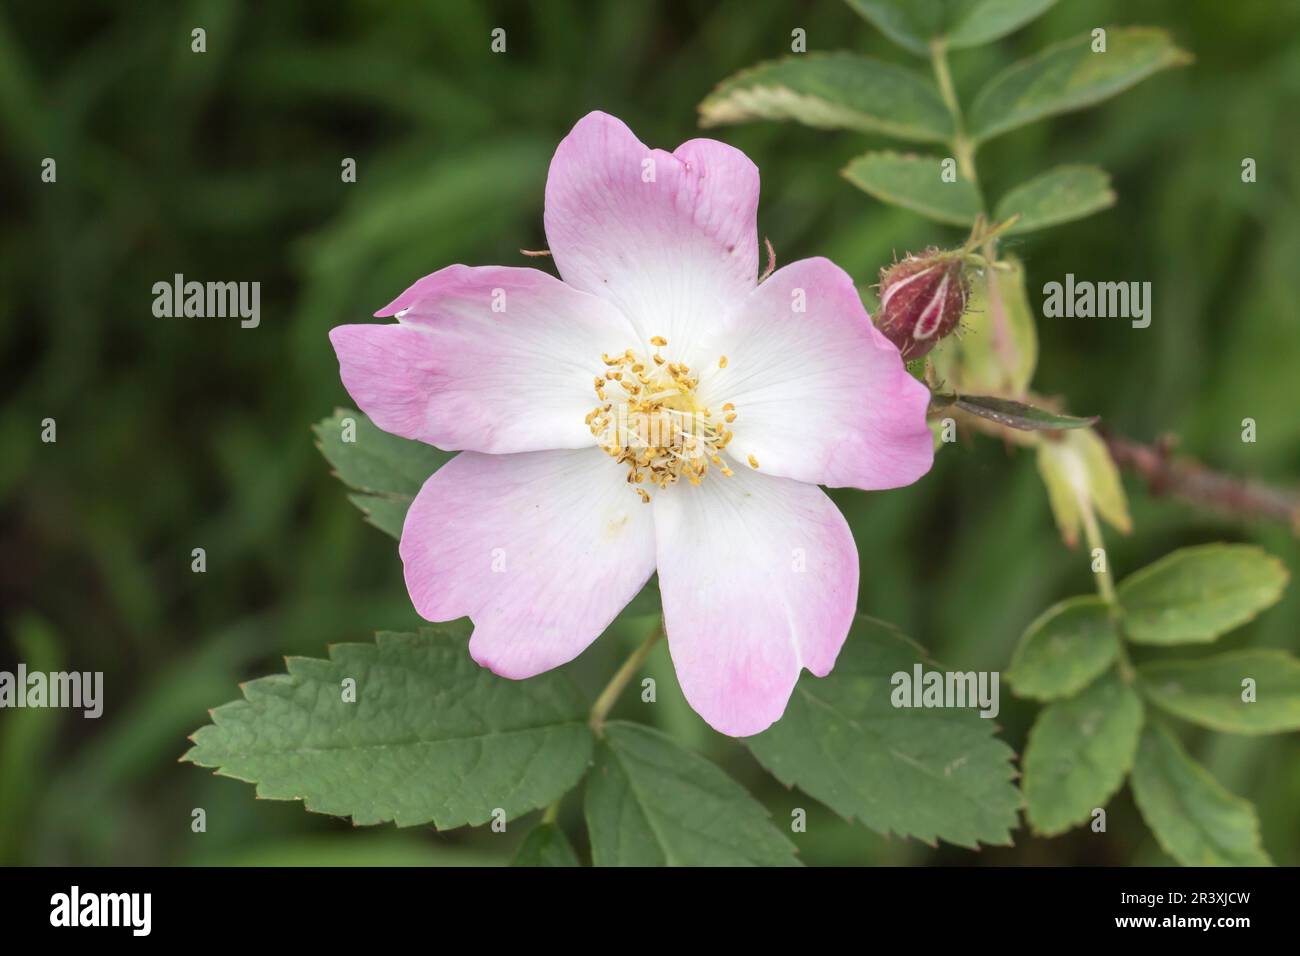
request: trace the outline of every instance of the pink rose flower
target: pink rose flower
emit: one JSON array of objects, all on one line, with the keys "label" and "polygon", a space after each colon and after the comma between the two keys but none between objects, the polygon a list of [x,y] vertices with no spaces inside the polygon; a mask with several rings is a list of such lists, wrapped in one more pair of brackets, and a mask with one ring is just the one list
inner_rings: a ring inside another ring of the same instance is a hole
[{"label": "pink rose flower", "polygon": [[476,662],[507,678],[523,679],[571,661],[596,639],[657,570],[670,655],[687,701],[715,729],[735,737],[759,733],[782,715],[802,667],[821,677],[830,673],[857,609],[858,557],[849,526],[819,485],[883,490],[913,483],[932,467],[932,437],[924,421],[930,393],[907,373],[896,348],[872,325],[849,275],[823,257],[796,261],[758,283],[758,170],[742,152],[717,141],[695,138],[671,153],[645,147],[619,119],[595,111],[577,122],[552,159],[545,194],[545,231],[560,279],[532,268],[450,266],[421,279],[376,314],[396,323],[340,326],[331,331],[344,386],[381,429],[460,453],[427,480],[408,512],[399,545],[407,587],[417,612],[432,622],[468,616],[475,626],[468,649]]}]

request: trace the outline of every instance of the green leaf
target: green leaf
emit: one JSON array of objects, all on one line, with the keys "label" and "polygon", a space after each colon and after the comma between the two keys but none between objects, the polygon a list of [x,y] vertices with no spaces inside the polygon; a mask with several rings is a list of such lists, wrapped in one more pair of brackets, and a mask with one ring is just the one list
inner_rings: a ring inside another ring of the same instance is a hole
[{"label": "green leaf", "polygon": [[[522,682],[498,678],[469,658],[462,627],[409,634],[379,633],[375,644],[341,644],[330,647],[330,659],[286,658],[288,672],[242,684],[244,698],[211,710],[212,724],[197,730],[183,759],[256,785],[259,798],[304,801],[307,810],[350,817],[359,826],[391,821],[402,827],[431,823],[439,829],[481,824],[499,807],[509,820],[552,802],[577,784],[587,768],[593,746],[583,700],[566,677],[554,671]],[[344,701],[343,679],[355,680],[355,702]]]},{"label": "green leaf", "polygon": [[1114,527],[1125,534],[1132,530],[1127,501],[1117,468],[1103,440],[1091,428],[1072,430],[1060,433],[1059,440],[1045,440],[1038,445],[1038,466],[1048,492],[1051,508],[1066,545],[1073,547],[1077,539],[1081,518],[1081,502],[1092,508]]},{"label": "green leaf", "polygon": [[1026,294],[1024,266],[1012,255],[1004,260],[1005,269],[987,270],[983,278],[975,281],[967,311],[961,322],[960,332],[941,343],[932,356],[936,375],[945,385],[963,393],[1017,397],[1024,394],[1034,374],[1038,351],[1036,323]]},{"label": "green leaf", "polygon": [[1133,763],[1143,719],[1142,702],[1136,692],[1111,672],[1071,698],[1048,705],[1039,715],[1030,733],[1024,758],[1024,789],[1028,819],[1035,832],[1053,836],[1087,820],[1095,808],[1103,807],[1122,784]]},{"label": "green leaf", "polygon": [[932,40],[943,39],[949,47],[962,48],[990,42],[1013,31],[1051,7],[1057,0],[846,0],[849,5],[897,44],[916,54],[928,55]]},{"label": "green leaf", "polygon": [[762,63],[724,80],[699,106],[701,125],[705,127],[759,120],[793,120],[815,128],[853,130],[921,141],[945,141],[953,135],[952,119],[933,82],[915,71],[852,53],[812,53]]},{"label": "green leaf", "polygon": [[962,48],[985,44],[1008,34],[1040,15],[1055,4],[1058,0],[947,0],[950,11],[947,28],[946,45],[952,48]]},{"label": "green leaf", "polygon": [[869,152],[852,160],[841,172],[851,183],[881,201],[898,205],[940,222],[963,226],[972,225],[982,208],[981,198],[973,184],[959,176],[954,182],[944,182],[941,176],[943,158],[888,152]]},{"label": "green leaf", "polygon": [[1144,730],[1132,773],[1132,789],[1136,804],[1162,849],[1181,864],[1188,866],[1267,866],[1272,864],[1261,843],[1258,820],[1253,804],[1228,792],[1200,765],[1192,760],[1169,730],[1158,723],[1152,723]]},{"label": "green leaf", "polygon": [[[1229,653],[1195,660],[1155,662],[1137,668],[1147,696],[1161,708],[1191,722],[1220,731],[1247,734],[1265,734],[1300,730],[1300,661],[1283,651],[1256,649]],[[1253,682],[1250,695],[1242,682],[1248,678]]]},{"label": "green leaf", "polygon": [[1191,57],[1175,45],[1165,30],[1132,27],[1106,29],[1106,52],[1092,52],[1092,34],[1086,34],[1048,48],[998,74],[978,94],[970,110],[969,123],[974,138],[983,141],[1033,121],[1087,107],[1128,88],[1157,71],[1191,62]]},{"label": "green leaf", "polygon": [[1085,165],[1068,165],[1057,167],[1018,186],[1007,193],[996,206],[994,221],[1004,221],[1017,214],[1021,218],[1008,230],[1007,234],[1023,233],[1082,218],[1112,206],[1116,200],[1108,174],[1098,167]]},{"label": "green leaf", "polygon": [[831,675],[820,679],[804,673],[796,687],[783,718],[766,731],[745,741],[761,764],[787,786],[796,786],[847,819],[858,819],[876,832],[909,835],[931,843],[938,839],[973,848],[982,843],[1009,845],[1021,800],[1013,779],[1012,750],[994,736],[995,724],[972,709],[894,707],[892,678],[900,672],[912,676],[914,664],[933,665],[917,646],[895,630],[869,618],[858,617]]},{"label": "green leaf", "polygon": [[1097,421],[1097,417],[1083,418],[1061,414],[1012,400],[988,396],[963,395],[955,398],[953,404],[962,410],[1008,427],[1030,431],[1086,428]]},{"label": "green leaf", "polygon": [[518,850],[512,864],[517,867],[576,867],[580,866],[577,856],[562,829],[556,823],[540,823],[528,834]]},{"label": "green leaf", "polygon": [[1082,596],[1063,601],[1050,608],[1029,626],[1014,653],[1006,676],[1019,696],[1047,700],[1071,696],[1084,688],[1110,667],[1119,651],[1119,637],[1111,621],[1108,605],[1097,596]]},{"label": "green leaf", "polygon": [[586,790],[585,811],[591,838],[593,861],[596,866],[684,866],[797,865],[794,846],[773,823],[767,811],[747,791],[709,761],[685,749],[659,731],[637,724],[615,721],[606,724]]},{"label": "green leaf", "polygon": [[369,523],[399,541],[405,521],[405,517],[413,498],[404,496],[373,495],[363,494],[349,494],[348,498],[363,514]]},{"label": "green leaf", "polygon": [[1253,619],[1257,614],[1280,599],[1290,576],[1281,561],[1257,547],[1246,545],[1212,544],[1181,549],[1132,574],[1119,585],[1117,595],[1124,614],[1124,630],[1130,641],[1162,645],[1209,642]]},{"label": "green leaf", "polygon": [[313,426],[318,447],[337,475],[353,491],[348,497],[374,525],[394,537],[399,537],[407,508],[429,476],[454,456],[424,443],[401,438],[382,431],[360,412],[339,408],[332,415]]}]

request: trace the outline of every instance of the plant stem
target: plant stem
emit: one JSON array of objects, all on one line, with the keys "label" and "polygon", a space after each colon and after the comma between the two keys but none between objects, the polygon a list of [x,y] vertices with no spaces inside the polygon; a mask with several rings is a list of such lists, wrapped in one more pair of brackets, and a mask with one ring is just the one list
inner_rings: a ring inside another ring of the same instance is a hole
[{"label": "plant stem", "polygon": [[941,96],[951,116],[954,127],[954,136],[950,144],[955,153],[961,175],[970,181],[978,192],[979,183],[974,160],[975,154],[975,144],[968,136],[965,130],[960,103],[956,95],[947,59],[947,49],[943,38],[938,38],[931,43],[931,59],[934,72]]},{"label": "plant stem", "polygon": [[1113,578],[1110,570],[1109,557],[1105,552],[1104,539],[1091,502],[1085,492],[1077,492],[1076,497],[1080,511],[1085,536],[1090,554],[1099,548],[1102,552],[1102,570],[1094,571],[1099,595],[1108,606],[1110,618],[1115,629],[1117,642],[1117,661],[1121,677],[1127,683],[1133,683],[1136,674],[1126,651],[1121,623],[1121,611],[1117,601]]},{"label": "plant stem", "polygon": [[[957,97],[948,63],[946,43],[943,38],[936,38],[930,45],[932,67],[938,88],[952,120],[954,132],[950,145],[956,156],[959,173],[971,183],[983,209],[985,205],[975,163],[976,143],[967,135],[960,103]],[[993,343],[998,352],[1004,353],[1009,339],[1008,322],[1002,301],[1000,288],[992,272],[1001,265],[998,260],[997,240],[1000,230],[994,230],[982,241],[982,253],[987,271],[984,279],[987,288],[988,308],[993,322]]]},{"label": "plant stem", "polygon": [[[1145,480],[1152,495],[1170,495],[1192,504],[1246,519],[1263,519],[1279,521],[1287,525],[1295,535],[1300,536],[1300,493],[1212,471],[1196,461],[1171,458],[1171,443],[1165,440],[1148,446],[1099,428],[1117,465],[1132,470]],[[950,144],[956,155],[961,173],[979,190],[980,186],[974,160],[975,144],[968,136],[948,65],[946,45],[941,38],[931,43],[931,62],[940,94],[952,118],[955,132]],[[1005,317],[998,284],[988,281],[989,310],[992,315],[996,341],[1005,337]],[[982,243],[983,265],[993,271],[1002,265],[997,258],[997,233]],[[1109,575],[1098,586],[1114,590]],[[1087,507],[1082,510],[1095,527],[1095,519]]]},{"label": "plant stem", "polygon": [[1102,571],[1094,571],[1097,581],[1097,588],[1100,595],[1109,606],[1115,606],[1116,600],[1113,579],[1110,572],[1108,559],[1105,553],[1104,540],[1092,506],[1085,493],[1080,493],[1076,496],[1079,504],[1085,536],[1090,552],[1102,550]]},{"label": "plant stem", "polygon": [[649,636],[629,657],[614,675],[595,701],[589,716],[589,725],[598,736],[602,735],[605,719],[623,690],[645,661],[656,642],[664,635],[664,625],[661,617],[659,622]]},{"label": "plant stem", "polygon": [[1244,520],[1266,519],[1284,523],[1295,535],[1300,536],[1300,491],[1275,487],[1257,481],[1215,471],[1193,459],[1173,456],[1174,438],[1166,436],[1153,444],[1144,444],[1104,429],[1099,429],[1117,465],[1132,471],[1144,480],[1152,496],[1167,496]]}]

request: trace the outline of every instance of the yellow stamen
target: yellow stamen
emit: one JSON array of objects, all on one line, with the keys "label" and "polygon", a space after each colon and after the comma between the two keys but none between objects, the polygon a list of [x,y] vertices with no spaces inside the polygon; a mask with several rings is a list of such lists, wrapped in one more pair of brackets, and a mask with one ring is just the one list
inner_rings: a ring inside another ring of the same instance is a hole
[{"label": "yellow stamen", "polygon": [[[736,419],[733,403],[726,404],[720,417],[696,395],[700,380],[686,364],[669,360],[656,351],[647,358],[629,349],[619,356],[601,355],[606,371],[592,380],[601,404],[586,414],[585,422],[601,449],[627,468],[626,481],[647,503],[651,499],[642,484],[663,489],[683,479],[693,485],[700,484],[712,467],[726,478],[734,474],[720,454],[733,435],[719,420],[724,416],[729,424]],[[667,338],[656,335],[650,340],[655,348],[667,346]]]}]

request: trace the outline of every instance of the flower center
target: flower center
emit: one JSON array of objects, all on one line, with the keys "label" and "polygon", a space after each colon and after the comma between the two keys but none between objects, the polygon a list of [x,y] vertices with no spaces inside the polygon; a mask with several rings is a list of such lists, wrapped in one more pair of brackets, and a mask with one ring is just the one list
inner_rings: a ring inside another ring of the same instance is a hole
[{"label": "flower center", "polygon": [[[728,403],[715,410],[701,404],[697,394],[699,379],[688,366],[667,360],[658,350],[668,343],[661,335],[649,340],[656,349],[648,358],[630,349],[618,356],[603,355],[605,374],[594,377],[594,390],[601,403],[586,415],[586,422],[603,450],[617,461],[628,466],[627,481],[647,504],[652,496],[640,485],[651,484],[663,489],[683,478],[697,486],[713,466],[729,478],[733,473],[720,455],[733,436],[727,426],[737,418],[733,403]],[[726,356],[719,358],[719,368],[726,368]]]}]

